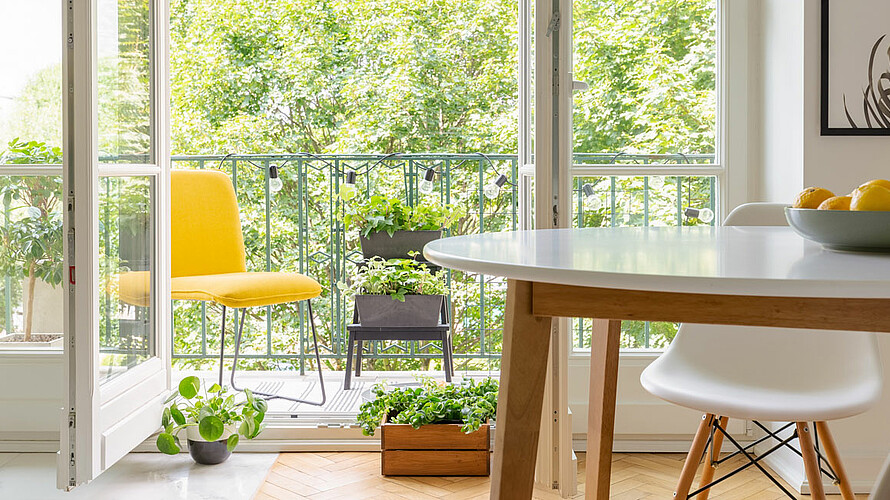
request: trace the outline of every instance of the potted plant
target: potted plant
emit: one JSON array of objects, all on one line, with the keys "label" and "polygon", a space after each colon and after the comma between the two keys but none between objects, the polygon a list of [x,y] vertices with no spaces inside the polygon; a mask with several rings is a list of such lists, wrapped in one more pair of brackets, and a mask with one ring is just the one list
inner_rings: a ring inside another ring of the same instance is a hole
[{"label": "potted plant", "polygon": [[363,256],[367,259],[376,256],[386,259],[407,258],[410,251],[420,251],[426,243],[441,237],[443,228],[447,227],[463,215],[463,211],[452,205],[419,205],[412,207],[405,204],[399,199],[375,195],[361,203],[348,205],[345,224],[358,226]]},{"label": "potted plant", "polygon": [[226,460],[238,444],[241,436],[247,439],[253,439],[265,428],[263,422],[267,408],[266,401],[253,395],[251,391],[244,389],[244,399],[238,403],[234,394],[226,396],[227,388],[214,384],[200,394],[200,379],[194,375],[185,378],[179,383],[178,390],[165,403],[171,403],[163,412],[161,424],[163,428],[157,439],[156,444],[159,451],[171,455],[178,454],[181,450],[181,444],[178,435],[183,429],[187,430],[188,449],[191,456],[197,463],[208,465],[218,464]]},{"label": "potted plant", "polygon": [[[346,293],[355,294],[355,302],[362,327],[404,326],[420,327],[437,326],[446,291],[445,272],[441,270],[436,272],[431,272],[426,265],[410,259],[393,259],[385,260],[379,257],[373,257],[366,262],[349,284],[341,283],[340,288]],[[417,252],[409,252],[412,257]]]},{"label": "potted plant", "polygon": [[381,432],[381,471],[383,475],[490,475],[490,420],[496,418],[498,389],[498,380],[487,378],[477,383],[474,379],[464,379],[460,385],[437,383],[431,379],[424,379],[421,387],[394,388],[388,391],[385,386],[377,385],[372,389],[374,399],[362,404],[357,419],[365,435],[373,435],[379,425]]},{"label": "potted plant", "polygon": [[[61,176],[23,176],[10,179],[0,189],[4,205],[8,210],[5,223],[0,228],[0,266],[7,276],[26,276],[23,334],[11,334],[11,325],[7,325],[7,335],[0,338],[4,346],[28,347],[43,346],[61,346],[62,338],[61,331],[37,335],[32,333],[35,291],[41,281],[55,288],[61,284],[63,263],[63,219],[60,207]],[[61,150],[36,141],[24,142],[13,139],[0,159],[0,163],[13,164],[51,164],[62,163]]]}]

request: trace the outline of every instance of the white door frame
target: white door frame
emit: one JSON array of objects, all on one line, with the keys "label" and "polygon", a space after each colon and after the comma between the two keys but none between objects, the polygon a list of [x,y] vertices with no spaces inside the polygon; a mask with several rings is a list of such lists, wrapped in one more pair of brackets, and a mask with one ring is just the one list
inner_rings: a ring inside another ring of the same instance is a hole
[{"label": "white door frame", "polygon": [[[59,489],[69,489],[93,479],[158,429],[164,400],[170,389],[169,252],[169,214],[168,35],[168,13],[166,0],[152,0],[151,60],[152,126],[152,163],[143,165],[100,165],[98,159],[97,0],[63,0],[64,17],[63,28],[63,126],[64,148],[63,175],[66,279],[64,369],[66,374],[60,430],[60,452],[57,482]],[[153,218],[155,231],[154,250],[154,292],[155,356],[105,384],[100,384],[99,373],[99,205],[100,176],[126,176],[146,175],[154,178]]]},{"label": "white door frame", "polygon": [[[528,174],[534,174],[534,228],[565,228],[571,226],[572,112],[572,0],[534,0],[534,128],[531,123],[530,80],[531,0],[525,0],[520,3],[520,114],[519,159],[520,163],[520,190],[526,200],[521,206],[526,228],[531,228],[530,180]],[[568,360],[570,349],[570,319],[562,318],[553,321],[550,360],[545,391],[536,475],[536,487],[545,490],[556,490],[563,498],[577,493],[576,473],[577,467],[572,449],[572,428],[568,400]],[[535,145],[529,143],[533,132]],[[532,149],[535,153],[532,166]]]}]

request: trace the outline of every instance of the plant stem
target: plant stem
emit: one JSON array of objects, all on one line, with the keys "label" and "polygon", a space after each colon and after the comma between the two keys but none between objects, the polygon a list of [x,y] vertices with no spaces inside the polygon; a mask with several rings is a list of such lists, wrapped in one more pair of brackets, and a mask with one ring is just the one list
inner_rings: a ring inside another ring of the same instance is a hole
[{"label": "plant stem", "polygon": [[36,261],[32,260],[29,264],[28,277],[28,287],[27,306],[25,320],[24,342],[29,342],[31,339],[33,311],[33,304],[35,292],[36,274],[35,276]]}]

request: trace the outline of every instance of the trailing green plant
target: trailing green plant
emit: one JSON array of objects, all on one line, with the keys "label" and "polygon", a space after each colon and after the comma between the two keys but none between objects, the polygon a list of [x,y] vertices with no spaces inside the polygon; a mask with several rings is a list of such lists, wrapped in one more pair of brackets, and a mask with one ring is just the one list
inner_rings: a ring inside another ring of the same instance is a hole
[{"label": "trailing green plant", "polygon": [[443,423],[462,423],[461,430],[466,433],[474,432],[491,419],[495,419],[497,411],[498,381],[490,377],[477,382],[473,379],[463,379],[460,384],[441,384],[429,378],[422,378],[422,387],[400,388],[388,389],[382,384],[377,384],[372,389],[375,398],[362,404],[357,419],[364,435],[373,435],[385,417],[389,416],[389,422],[399,424],[409,424],[416,429],[428,424]]},{"label": "trailing green plant", "polygon": [[254,439],[265,427],[263,422],[268,406],[265,400],[255,396],[250,390],[244,389],[244,400],[236,402],[235,394],[225,395],[228,389],[215,384],[201,392],[200,378],[193,376],[185,377],[179,384],[178,391],[170,396],[165,403],[173,403],[164,409],[161,422],[163,430],[158,436],[156,443],[158,450],[166,454],[174,455],[180,452],[182,446],[177,434],[188,427],[197,426],[200,437],[209,442],[220,440],[228,425],[238,425],[238,431],[227,438],[226,446],[229,451],[234,450],[242,436],[246,439]]},{"label": "trailing green plant", "polygon": [[[372,257],[348,283],[341,281],[338,285],[342,293],[350,295],[364,294],[375,295],[390,295],[393,299],[405,302],[405,295],[443,295],[447,292],[445,271],[441,270],[434,273],[424,264],[411,259],[393,259],[385,260],[379,257]],[[412,252],[408,255],[414,255],[418,252]]]},{"label": "trailing green plant", "polygon": [[443,205],[438,204],[432,205],[419,204],[412,207],[405,204],[398,198],[390,198],[383,196],[375,195],[362,202],[348,204],[345,219],[347,226],[358,225],[361,236],[366,237],[373,233],[385,232],[392,236],[395,231],[438,230],[448,227],[456,220],[466,214],[463,208],[449,204]]},{"label": "trailing green plant", "polygon": [[[6,276],[27,276],[28,282],[27,304],[24,322],[24,341],[31,341],[34,292],[37,278],[55,287],[61,283],[63,263],[63,219],[59,200],[61,195],[62,181],[60,176],[51,175],[47,176],[23,176],[14,179],[0,187],[0,197],[7,210],[5,223],[0,228],[0,267]],[[62,162],[62,153],[59,147],[50,147],[39,141],[20,141],[16,138],[10,141],[7,148],[0,157],[0,164],[56,164]]]}]

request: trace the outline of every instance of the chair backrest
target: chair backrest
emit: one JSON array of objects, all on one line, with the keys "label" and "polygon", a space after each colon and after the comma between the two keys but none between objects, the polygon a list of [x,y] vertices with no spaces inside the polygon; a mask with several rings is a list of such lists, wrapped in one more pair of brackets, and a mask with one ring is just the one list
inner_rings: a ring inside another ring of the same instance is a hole
[{"label": "chair backrest", "polygon": [[[682,324],[676,338],[669,348],[669,354],[675,362],[694,365],[703,372],[712,372],[714,377],[732,380],[742,380],[753,385],[798,391],[836,389],[841,390],[855,386],[871,387],[878,396],[883,379],[881,362],[875,334],[866,332],[833,331],[764,327]],[[750,203],[736,207],[726,219],[725,226],[776,226],[787,225],[784,213],[784,203]]]},{"label": "chair backrest", "polygon": [[784,210],[787,205],[780,203],[756,202],[741,205],[732,210],[724,221],[724,225],[729,226],[784,226],[788,225],[785,215]]},{"label": "chair backrest", "polygon": [[215,170],[172,170],[171,176],[171,277],[221,274],[246,271],[246,259],[238,205],[232,181],[225,173]]}]

